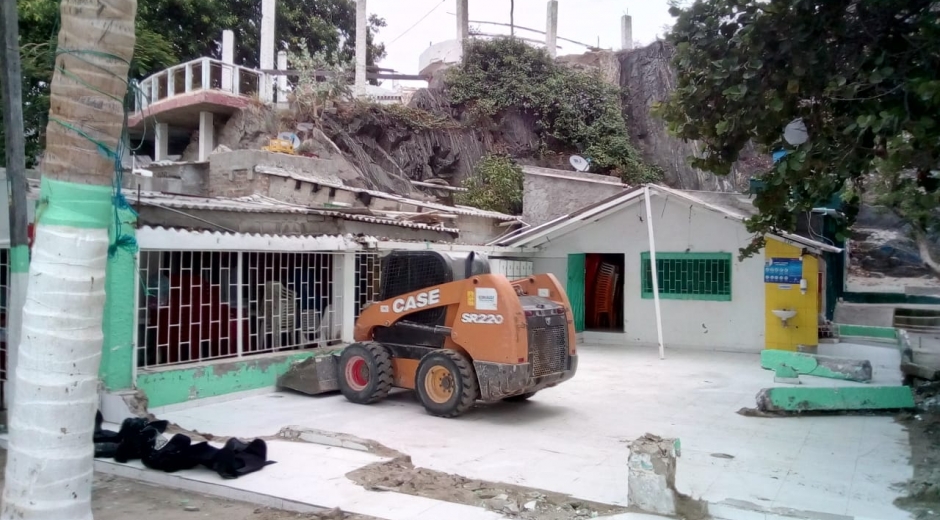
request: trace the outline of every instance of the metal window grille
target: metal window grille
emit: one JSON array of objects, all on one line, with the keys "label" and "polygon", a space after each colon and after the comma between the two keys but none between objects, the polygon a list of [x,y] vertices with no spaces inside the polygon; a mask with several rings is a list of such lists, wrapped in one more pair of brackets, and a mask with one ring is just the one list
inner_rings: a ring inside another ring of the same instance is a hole
[{"label": "metal window grille", "polygon": [[8,315],[7,313],[9,297],[10,265],[10,250],[6,248],[0,250],[0,333],[3,333],[0,337],[0,411],[6,410],[6,397],[7,383],[9,376],[7,369],[8,351],[7,336],[6,331]]},{"label": "metal window grille", "polygon": [[[731,266],[732,258],[730,253],[656,253],[656,259],[660,299],[677,299],[723,301],[731,301]],[[652,275],[649,253],[645,252],[641,254],[642,296],[645,300],[653,298]]]},{"label": "metal window grille", "polygon": [[356,253],[355,258],[355,273],[356,287],[355,318],[357,319],[364,308],[373,302],[378,301],[380,297],[381,261],[378,254],[374,253]]},{"label": "metal window grille", "polygon": [[187,251],[141,251],[140,256],[140,296],[138,306],[138,367],[156,367],[294,349],[313,348],[339,341],[339,324],[334,318],[333,267],[334,254],[330,253],[195,252]]},{"label": "metal window grille", "polygon": [[530,277],[533,273],[533,262],[525,260],[505,259],[491,259],[491,272],[494,274],[502,274],[510,280],[515,280]]}]

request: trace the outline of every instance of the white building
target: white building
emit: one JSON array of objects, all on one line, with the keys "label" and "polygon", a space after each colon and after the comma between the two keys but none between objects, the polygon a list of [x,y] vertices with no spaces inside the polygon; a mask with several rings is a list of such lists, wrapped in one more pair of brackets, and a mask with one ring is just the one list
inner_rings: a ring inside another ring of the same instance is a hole
[{"label": "white building", "polygon": [[[745,215],[703,201],[687,193],[658,186],[649,186],[665,346],[669,347],[758,352],[765,347],[788,348],[817,345],[818,319],[823,296],[817,276],[824,264],[815,257],[824,252],[840,252],[838,248],[793,235],[768,235],[765,253],[739,262],[738,251],[749,244],[753,235],[744,228]],[[534,271],[553,273],[564,283],[576,315],[576,323],[586,343],[656,346],[658,342],[650,265],[650,244],[643,187],[634,188],[500,241],[500,245],[538,250],[531,256]],[[765,266],[769,257],[792,257],[801,267],[807,290],[765,282]],[[799,309],[787,327],[771,312],[778,307]],[[606,288],[600,273],[606,263],[611,285]]]}]

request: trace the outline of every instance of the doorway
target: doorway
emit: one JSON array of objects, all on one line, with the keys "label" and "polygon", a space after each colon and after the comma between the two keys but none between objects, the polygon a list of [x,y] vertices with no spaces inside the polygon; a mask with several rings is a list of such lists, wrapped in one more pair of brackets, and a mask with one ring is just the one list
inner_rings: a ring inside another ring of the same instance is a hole
[{"label": "doorway", "polygon": [[624,296],[625,254],[585,254],[585,278],[584,282],[585,320],[585,330],[595,332],[624,332]]}]

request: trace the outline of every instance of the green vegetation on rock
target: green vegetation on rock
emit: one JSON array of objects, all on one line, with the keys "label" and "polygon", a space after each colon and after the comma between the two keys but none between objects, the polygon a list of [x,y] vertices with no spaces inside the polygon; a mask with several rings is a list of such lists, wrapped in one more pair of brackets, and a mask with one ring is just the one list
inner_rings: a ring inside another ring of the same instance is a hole
[{"label": "green vegetation on rock", "polygon": [[660,178],[660,172],[644,163],[631,143],[622,111],[619,90],[605,82],[599,74],[573,70],[555,63],[546,52],[513,38],[499,38],[491,40],[474,40],[467,43],[462,64],[450,70],[446,79],[447,90],[453,104],[464,108],[473,120],[479,122],[494,121],[511,109],[536,118],[536,130],[544,150],[573,151],[584,154],[591,159],[593,169],[599,173],[613,174],[632,184],[655,181]]},{"label": "green vegetation on rock", "polygon": [[464,186],[469,191],[458,194],[456,198],[457,203],[482,209],[516,215],[521,214],[523,198],[523,170],[509,156],[500,154],[486,155],[476,166],[474,174],[464,181]]}]

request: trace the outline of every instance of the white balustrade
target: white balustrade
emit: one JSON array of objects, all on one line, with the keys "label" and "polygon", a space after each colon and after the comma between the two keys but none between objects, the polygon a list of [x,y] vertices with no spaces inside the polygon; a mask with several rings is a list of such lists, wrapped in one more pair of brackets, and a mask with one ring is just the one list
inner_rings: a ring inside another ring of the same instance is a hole
[{"label": "white balustrade", "polygon": [[[209,90],[225,92],[238,96],[259,96],[262,85],[270,81],[268,75],[256,69],[229,64],[212,58],[199,58],[155,73],[139,83],[140,93],[137,104],[137,111],[143,111],[155,104],[178,96]],[[182,84],[176,77],[182,72]]]}]

